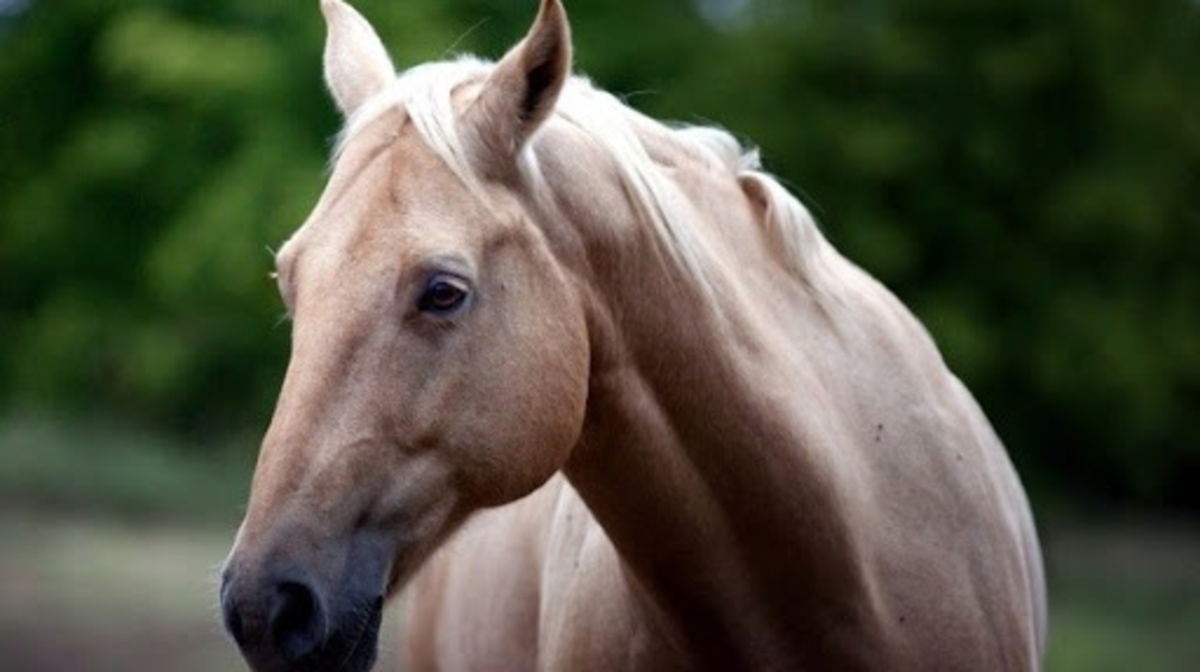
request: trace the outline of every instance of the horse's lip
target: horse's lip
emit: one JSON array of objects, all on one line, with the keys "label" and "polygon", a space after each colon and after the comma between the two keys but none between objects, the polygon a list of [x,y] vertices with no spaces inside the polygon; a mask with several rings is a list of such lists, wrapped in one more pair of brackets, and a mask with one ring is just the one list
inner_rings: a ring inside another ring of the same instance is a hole
[{"label": "horse's lip", "polygon": [[355,658],[365,641],[366,645],[371,647],[372,651],[368,652],[362,670],[369,670],[374,663],[377,653],[379,629],[382,618],[384,599],[381,595],[372,600],[369,608],[368,608],[356,635],[339,668],[347,664],[353,664]]},{"label": "horse's lip", "polygon": [[298,669],[308,672],[368,672],[376,662],[385,598],[381,595],[377,595],[366,605],[355,611],[351,616],[357,625],[341,640],[350,644],[342,650],[332,652],[327,650],[315,652],[319,659],[310,661],[302,661]]}]

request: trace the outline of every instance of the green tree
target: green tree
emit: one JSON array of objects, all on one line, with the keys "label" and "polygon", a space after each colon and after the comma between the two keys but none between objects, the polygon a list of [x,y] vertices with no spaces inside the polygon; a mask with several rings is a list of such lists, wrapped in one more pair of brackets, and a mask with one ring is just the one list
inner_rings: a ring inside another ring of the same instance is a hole
[{"label": "green tree", "polygon": [[[604,3],[570,1],[578,67],[649,114],[692,122],[716,121],[760,145],[769,166],[797,187],[837,246],[891,286],[927,322],[951,364],[977,393],[1034,489],[1200,507],[1189,480],[1200,468],[1200,443],[1188,432],[1191,415],[1200,409],[1200,112],[1200,9],[1193,0],[1097,3],[1080,0],[614,0]],[[0,344],[0,404],[111,414],[180,430],[221,431],[264,423],[288,353],[267,252],[301,222],[321,189],[329,140],[340,124],[319,83],[322,25],[315,1],[56,0],[0,16]],[[536,4],[477,0],[360,0],[402,67],[465,49],[496,57],[524,32]]]},{"label": "green tree", "polygon": [[[25,13],[10,19],[3,36],[6,58],[0,61],[0,96],[6,103],[0,123],[0,268],[5,292],[0,299],[3,391],[10,402],[127,415],[180,428],[229,429],[265,417],[287,353],[287,329],[277,324],[281,309],[268,276],[269,250],[301,222],[320,190],[328,143],[339,123],[320,86],[320,63],[323,29],[316,2],[206,2],[68,0],[33,4]],[[370,13],[404,58],[437,52],[452,39],[435,2],[380,3]]]}]

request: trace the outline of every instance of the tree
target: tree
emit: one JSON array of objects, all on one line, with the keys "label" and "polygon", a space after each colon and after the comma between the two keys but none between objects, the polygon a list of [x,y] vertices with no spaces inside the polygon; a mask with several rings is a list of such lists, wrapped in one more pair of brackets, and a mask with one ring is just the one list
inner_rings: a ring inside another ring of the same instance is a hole
[{"label": "tree", "polygon": [[[766,161],[808,200],[834,244],[890,285],[927,322],[953,367],[978,394],[1026,477],[1044,497],[1054,486],[1084,494],[1200,505],[1186,478],[1200,467],[1200,442],[1190,437],[1187,421],[1200,406],[1200,213],[1200,89],[1191,82],[1200,67],[1198,8],[1189,0],[1097,4],[1083,0],[838,0],[652,0],[587,3],[569,1],[580,68],[655,117],[718,122],[762,146]],[[321,22],[315,1],[58,0],[0,14],[0,268],[0,404],[118,415],[182,431],[215,433],[264,423],[281,377],[288,344],[267,252],[303,220],[321,188],[329,141],[340,124],[320,85]],[[497,56],[525,31],[536,3],[360,0],[402,68],[461,49]]]}]

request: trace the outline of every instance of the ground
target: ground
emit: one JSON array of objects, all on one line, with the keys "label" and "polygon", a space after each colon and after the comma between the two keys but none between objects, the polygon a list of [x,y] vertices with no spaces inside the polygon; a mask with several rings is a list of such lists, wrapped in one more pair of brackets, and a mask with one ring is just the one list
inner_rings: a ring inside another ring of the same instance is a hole
[{"label": "ground", "polygon": [[[101,518],[11,512],[0,516],[0,660],[5,671],[22,672],[169,670],[175,672],[211,672],[245,670],[218,624],[215,573],[232,537],[232,530],[120,523]],[[1200,533],[1194,527],[1137,521],[1114,525],[1055,524],[1045,538],[1051,584],[1051,641],[1047,669],[1051,672],[1192,672],[1200,659]],[[378,669],[395,670],[393,635],[384,641],[385,657]],[[393,608],[387,634],[394,635],[396,615]]]},{"label": "ground", "polygon": [[[144,671],[209,672],[245,670],[231,643],[221,631],[217,608],[217,570],[232,540],[232,531],[123,524],[58,516],[0,515],[0,669],[15,672],[137,672]],[[379,669],[396,669],[395,663],[386,659]],[[384,642],[385,651],[394,649],[394,636]],[[386,632],[395,633],[394,621]]]}]

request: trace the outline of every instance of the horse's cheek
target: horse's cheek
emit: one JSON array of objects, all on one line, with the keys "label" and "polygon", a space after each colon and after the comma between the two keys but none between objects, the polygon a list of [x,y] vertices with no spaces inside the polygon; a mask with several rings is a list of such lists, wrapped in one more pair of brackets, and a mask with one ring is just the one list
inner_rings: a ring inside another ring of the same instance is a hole
[{"label": "horse's cheek", "polygon": [[491,350],[473,373],[479,378],[472,387],[480,395],[474,400],[479,410],[470,446],[464,446],[478,471],[473,481],[486,491],[480,494],[488,503],[510,501],[539,487],[565,463],[581,431],[586,400],[588,356],[586,334],[580,319],[560,315],[552,318],[539,317],[526,321],[522,327],[523,337],[508,339],[506,345]]}]

